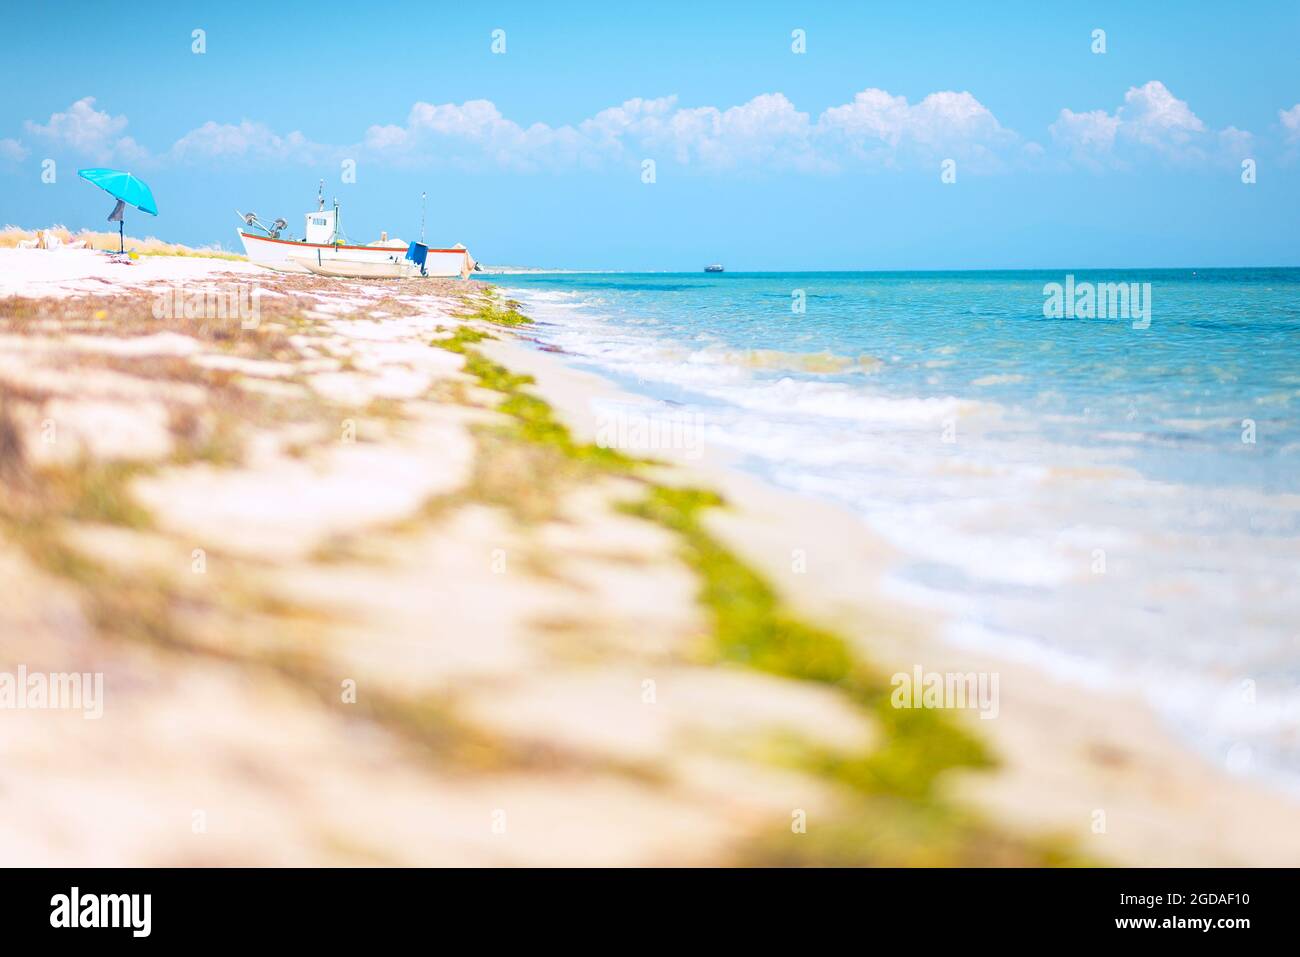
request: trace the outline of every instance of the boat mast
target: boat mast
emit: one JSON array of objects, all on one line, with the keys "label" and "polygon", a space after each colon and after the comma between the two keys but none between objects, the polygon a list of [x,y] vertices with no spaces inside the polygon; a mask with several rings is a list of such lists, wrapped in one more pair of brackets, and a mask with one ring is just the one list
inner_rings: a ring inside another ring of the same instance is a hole
[{"label": "boat mast", "polygon": [[425,244],[425,217],[426,199],[427,193],[423,191],[421,195],[422,203],[421,226],[420,239],[421,246]]}]

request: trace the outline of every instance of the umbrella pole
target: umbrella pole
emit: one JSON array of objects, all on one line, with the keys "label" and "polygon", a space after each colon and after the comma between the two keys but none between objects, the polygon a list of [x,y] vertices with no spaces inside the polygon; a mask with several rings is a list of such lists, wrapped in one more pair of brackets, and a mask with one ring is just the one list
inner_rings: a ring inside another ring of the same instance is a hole
[{"label": "umbrella pole", "polygon": [[123,220],[119,220],[119,254],[124,253],[124,236],[123,232],[124,224]]}]

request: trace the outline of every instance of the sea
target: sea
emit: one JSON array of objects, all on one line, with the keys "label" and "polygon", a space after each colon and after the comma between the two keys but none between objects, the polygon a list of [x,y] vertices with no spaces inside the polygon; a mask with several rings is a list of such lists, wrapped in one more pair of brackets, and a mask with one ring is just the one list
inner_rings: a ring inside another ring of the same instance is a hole
[{"label": "sea", "polygon": [[727,450],[736,465],[781,488],[839,503],[894,547],[899,557],[884,586],[895,600],[941,613],[946,640],[1027,662],[1069,682],[1136,692],[1189,745],[1233,774],[1257,775],[1300,793],[1300,268],[1072,271],[699,273],[524,273],[492,277],[535,320],[538,339],[626,390],[653,400],[677,426],[663,432]]}]

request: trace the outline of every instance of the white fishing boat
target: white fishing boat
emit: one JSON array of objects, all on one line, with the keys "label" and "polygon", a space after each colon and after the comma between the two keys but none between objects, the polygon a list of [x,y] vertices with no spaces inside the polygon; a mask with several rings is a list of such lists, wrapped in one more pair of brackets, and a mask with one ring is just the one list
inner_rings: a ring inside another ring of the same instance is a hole
[{"label": "white fishing boat", "polygon": [[335,200],[332,209],[325,209],[322,184],[317,210],[306,214],[303,240],[283,235],[289,224],[281,217],[268,226],[253,213],[238,214],[246,226],[260,231],[261,235],[241,228],[237,231],[250,262],[280,271],[354,278],[401,278],[408,276],[467,277],[479,267],[466,248],[460,244],[447,248],[431,248],[422,242],[408,243],[384,236],[378,241],[364,245],[349,243],[341,228],[339,202]]}]

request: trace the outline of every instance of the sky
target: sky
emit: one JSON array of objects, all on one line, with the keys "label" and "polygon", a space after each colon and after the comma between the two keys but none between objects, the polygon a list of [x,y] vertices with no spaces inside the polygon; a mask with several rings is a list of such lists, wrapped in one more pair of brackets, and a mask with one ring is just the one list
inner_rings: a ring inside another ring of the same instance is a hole
[{"label": "sky", "polygon": [[103,4],[1,1],[0,224],[103,228],[113,202],[74,174],[88,165],[128,169],[152,185],[160,215],[128,214],[129,233],[238,249],[236,209],[287,219],[298,236],[322,178],[352,240],[419,236],[421,192],[428,192],[427,239],[437,246],[463,241],[483,263],[569,268],[693,271],[717,261],[733,270],[1197,267],[1300,264],[1300,3],[999,3],[982,11],[970,3],[491,3],[132,3],[129,16],[109,17]]}]

